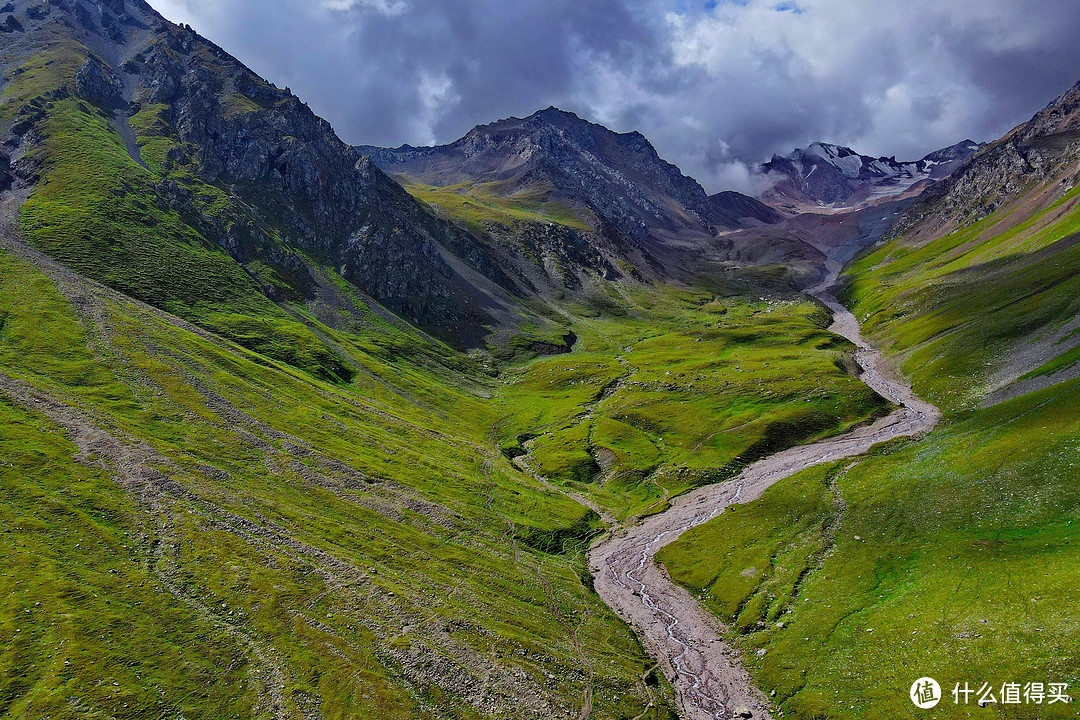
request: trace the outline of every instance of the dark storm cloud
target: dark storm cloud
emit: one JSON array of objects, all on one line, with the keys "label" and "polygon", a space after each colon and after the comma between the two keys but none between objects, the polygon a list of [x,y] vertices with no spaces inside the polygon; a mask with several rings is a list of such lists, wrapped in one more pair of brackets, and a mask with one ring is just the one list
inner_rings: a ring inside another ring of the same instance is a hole
[{"label": "dark storm cloud", "polygon": [[711,188],[754,188],[750,165],[818,139],[849,145],[863,152],[912,158],[967,137],[992,140],[1080,79],[1080,3],[1068,0],[719,0],[314,0],[150,0],[168,18],[189,23],[279,85],[288,84],[350,142],[389,145],[452,141],[476,124],[556,105],[621,130],[641,129],[664,155]]}]

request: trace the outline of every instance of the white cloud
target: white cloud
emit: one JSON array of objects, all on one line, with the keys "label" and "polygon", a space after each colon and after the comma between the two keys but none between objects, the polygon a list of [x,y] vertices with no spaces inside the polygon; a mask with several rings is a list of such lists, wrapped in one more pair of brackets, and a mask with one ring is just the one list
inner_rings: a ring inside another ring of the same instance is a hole
[{"label": "white cloud", "polygon": [[1074,0],[828,0],[744,0],[688,9],[686,0],[356,0],[151,0],[168,18],[189,23],[279,85],[287,84],[333,123],[347,141],[389,145],[452,141],[477,124],[555,104],[621,131],[641,130],[663,155],[715,191],[733,185],[752,190],[757,180],[748,168],[773,154],[818,140],[850,145],[863,152],[912,158],[968,137],[991,140],[1066,89],[1080,76],[1079,4]]},{"label": "white cloud", "polygon": [[370,9],[388,16],[399,15],[408,10],[408,3],[403,0],[322,0],[322,6],[332,11],[347,11],[357,9]]}]

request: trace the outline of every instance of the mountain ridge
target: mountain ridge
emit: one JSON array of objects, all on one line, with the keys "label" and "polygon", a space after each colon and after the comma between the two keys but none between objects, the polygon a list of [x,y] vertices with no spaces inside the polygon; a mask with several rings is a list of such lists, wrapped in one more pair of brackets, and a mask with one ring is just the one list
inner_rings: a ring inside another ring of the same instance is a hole
[{"label": "mountain ridge", "polygon": [[[406,145],[395,149],[357,146],[385,170],[433,185],[446,186],[464,182],[506,183],[501,192],[509,194],[537,187],[604,218],[622,233],[640,242],[681,232],[705,235],[742,226],[739,221],[777,222],[779,214],[752,198],[728,192],[709,196],[699,184],[661,157],[641,132],[618,133],[552,106],[524,118],[513,117],[477,126],[459,140],[446,145],[420,148]],[[596,183],[594,188],[582,187],[584,177]]]},{"label": "mountain ridge", "polygon": [[[222,49],[186,28],[170,24],[146,3],[114,1],[98,4],[62,0],[42,6],[21,0],[12,6],[25,19],[3,67],[12,101],[22,101],[6,134],[6,145],[15,150],[6,185],[21,178],[27,184],[69,162],[72,155],[50,147],[50,134],[41,132],[42,123],[61,122],[98,127],[104,119],[124,141],[124,151],[137,166],[122,171],[173,220],[179,233],[196,235],[225,251],[269,299],[312,300],[320,283],[318,266],[332,267],[359,290],[412,321],[454,343],[476,343],[484,333],[483,326],[514,322],[510,294],[516,290],[480,242],[432,215],[376,167],[335,136],[332,127],[292,94],[263,80]],[[152,302],[192,306],[170,289],[151,288],[133,272],[91,266],[89,248],[74,256],[72,246],[42,246],[80,265],[80,270]],[[27,229],[31,238],[64,232],[46,213],[37,211]],[[131,246],[133,259],[145,251]]]},{"label": "mountain ridge", "polygon": [[935,151],[916,161],[900,162],[894,157],[872,157],[861,154],[847,147],[817,141],[806,148],[798,148],[787,156],[776,155],[759,169],[773,180],[771,187],[762,194],[763,199],[793,211],[811,210],[815,207],[846,208],[890,198],[898,198],[920,192],[934,182],[950,175],[983,145],[970,140],[966,140],[952,146]]},{"label": "mountain ridge", "polygon": [[1080,137],[1080,82],[1039,110],[1029,121],[1018,126],[998,140],[983,146],[978,154],[952,175],[928,191],[902,218],[895,231],[896,235],[910,231],[915,239],[943,232],[947,228],[981,220],[1005,204],[1013,202],[1041,178],[1065,172],[1074,155],[1073,145]]}]

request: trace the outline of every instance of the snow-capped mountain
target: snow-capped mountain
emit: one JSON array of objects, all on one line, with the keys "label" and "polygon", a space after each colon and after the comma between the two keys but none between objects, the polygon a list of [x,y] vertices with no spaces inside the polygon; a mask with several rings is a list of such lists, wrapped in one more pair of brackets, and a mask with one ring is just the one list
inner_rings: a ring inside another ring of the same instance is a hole
[{"label": "snow-capped mountain", "polygon": [[774,177],[775,181],[763,198],[775,205],[794,210],[804,210],[808,207],[849,207],[924,189],[928,183],[948,176],[982,146],[976,142],[967,140],[956,145],[936,151],[917,161],[899,162],[893,157],[874,158],[860,154],[849,148],[820,142],[786,156],[776,156],[762,167],[762,171]]}]

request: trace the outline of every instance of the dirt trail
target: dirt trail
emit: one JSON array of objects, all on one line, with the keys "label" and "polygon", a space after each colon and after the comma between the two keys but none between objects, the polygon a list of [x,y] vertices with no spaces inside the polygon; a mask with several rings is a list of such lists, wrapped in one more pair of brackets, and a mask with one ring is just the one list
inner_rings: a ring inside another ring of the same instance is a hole
[{"label": "dirt trail", "polygon": [[931,431],[941,415],[936,407],[919,399],[904,380],[891,376],[881,355],[863,340],[856,317],[840,304],[833,292],[841,270],[840,262],[829,260],[825,281],[806,291],[826,304],[835,316],[830,330],[847,338],[857,345],[856,358],[863,372],[859,379],[900,408],[888,416],[834,438],[786,450],[755,463],[732,481],[695,490],[672,501],[670,509],[630,526],[616,529],[591,549],[590,566],[596,589],[605,602],[633,626],[674,687],[683,720],[710,720],[733,717],[739,708],[749,709],[755,718],[772,718],[764,695],[755,688],[736,651],[723,640],[719,623],[687,590],[673,583],[654,560],[655,553],[690,529],[720,515],[730,504],[750,502],[775,483],[813,465],[862,454],[878,443]]}]

